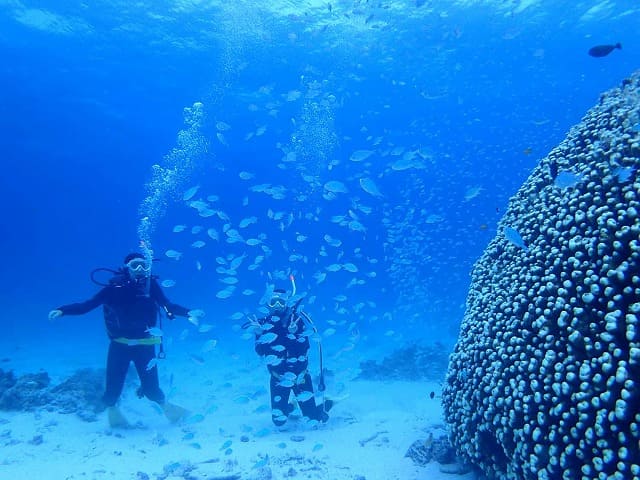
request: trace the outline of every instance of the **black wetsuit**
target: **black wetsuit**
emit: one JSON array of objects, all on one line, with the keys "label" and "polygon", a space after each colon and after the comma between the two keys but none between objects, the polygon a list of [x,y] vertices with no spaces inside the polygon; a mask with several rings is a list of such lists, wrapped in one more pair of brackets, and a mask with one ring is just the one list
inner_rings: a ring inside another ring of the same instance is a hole
[{"label": "black wetsuit", "polygon": [[[294,408],[288,401],[292,390],[295,395],[303,415],[310,419],[325,422],[329,419],[322,406],[316,405],[311,377],[308,371],[309,332],[300,311],[295,313],[289,308],[280,315],[271,315],[258,320],[262,327],[256,334],[255,352],[267,359],[267,367],[270,373],[270,387],[272,414],[273,423],[278,426],[283,425]],[[291,331],[289,328],[292,318],[297,327]]]},{"label": "black wetsuit", "polygon": [[107,407],[115,405],[122,392],[129,364],[133,361],[141,383],[139,394],[161,404],[164,403],[165,397],[159,386],[157,367],[146,369],[149,364],[156,356],[154,344],[135,344],[135,340],[149,339],[153,336],[145,330],[156,325],[160,308],[164,308],[171,319],[174,315],[188,316],[188,309],[170,302],[155,279],[151,279],[149,287],[149,296],[145,295],[144,284],[135,283],[126,273],[114,278],[109,286],[104,287],[92,298],[84,302],[65,305],[57,308],[65,315],[79,315],[84,314],[102,305],[107,333],[111,341],[108,354],[106,374],[106,387],[103,399]]}]

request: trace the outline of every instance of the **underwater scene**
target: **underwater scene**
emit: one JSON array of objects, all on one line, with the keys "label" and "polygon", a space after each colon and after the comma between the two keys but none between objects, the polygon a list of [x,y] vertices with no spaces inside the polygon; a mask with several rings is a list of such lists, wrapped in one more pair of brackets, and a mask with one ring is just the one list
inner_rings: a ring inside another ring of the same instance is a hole
[{"label": "underwater scene", "polygon": [[0,478],[187,480],[343,479],[348,480],[499,480],[640,479],[640,75],[639,4],[625,1],[455,0],[113,0],[0,0],[0,125],[3,270],[0,276]]}]

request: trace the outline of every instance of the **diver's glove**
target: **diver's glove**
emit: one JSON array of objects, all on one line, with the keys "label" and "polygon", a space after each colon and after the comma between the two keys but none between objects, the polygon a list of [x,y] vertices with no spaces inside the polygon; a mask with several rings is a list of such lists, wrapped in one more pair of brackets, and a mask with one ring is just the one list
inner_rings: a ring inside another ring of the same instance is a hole
[{"label": "diver's glove", "polygon": [[54,320],[62,316],[63,316],[63,311],[58,309],[53,309],[55,310],[51,310],[48,315],[49,320]]}]

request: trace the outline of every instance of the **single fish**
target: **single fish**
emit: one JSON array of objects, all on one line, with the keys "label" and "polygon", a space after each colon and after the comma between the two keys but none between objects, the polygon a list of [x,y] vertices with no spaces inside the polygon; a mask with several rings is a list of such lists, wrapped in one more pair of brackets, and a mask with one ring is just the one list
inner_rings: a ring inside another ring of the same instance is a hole
[{"label": "single fish", "polygon": [[336,329],[332,328],[329,328],[325,330],[323,334],[326,338],[327,337],[334,335],[336,333]]},{"label": "single fish", "polygon": [[375,197],[381,197],[383,196],[376,184],[372,179],[367,177],[368,178],[361,178],[359,181],[362,190],[371,195]]},{"label": "single fish", "polygon": [[604,57],[608,55],[615,49],[622,49],[620,42],[615,44],[603,45],[598,45],[593,47],[589,49],[588,54],[593,57]]},{"label": "single fish", "polygon": [[271,433],[271,429],[264,427],[266,428],[264,428],[260,430],[255,433],[255,436],[260,438],[268,435]]},{"label": "single fish", "polygon": [[617,176],[620,183],[624,183],[626,182],[631,178],[635,171],[633,167],[627,166],[625,167],[619,167],[614,171],[614,175],[616,175]]},{"label": "single fish", "polygon": [[283,359],[275,355],[269,355],[265,357],[265,362],[267,365],[276,366],[280,364],[281,364]]},{"label": "single fish", "polygon": [[206,341],[202,348],[202,352],[209,352],[213,350],[214,350],[217,345],[217,340],[213,339]]},{"label": "single fish", "polygon": [[343,269],[349,272],[354,273],[358,272],[358,270],[357,266],[352,263],[346,263],[342,265],[342,267]]},{"label": "single fish", "polygon": [[283,378],[283,379],[278,382],[277,385],[280,386],[287,388],[290,388],[294,386],[295,384],[296,383],[292,380]]},{"label": "single fish", "polygon": [[169,288],[170,288],[176,285],[176,281],[170,279],[166,279],[161,282],[162,287]]},{"label": "single fish", "polygon": [[508,226],[504,228],[504,234],[506,239],[511,243],[517,247],[527,252],[529,251],[529,247],[525,243],[520,234],[516,229]]},{"label": "single fish", "polygon": [[157,358],[152,358],[148,363],[146,367],[147,372],[148,371],[151,370],[155,367],[156,367],[158,360]]},{"label": "single fish", "polygon": [[369,150],[357,150],[352,153],[350,157],[350,160],[354,162],[361,162],[369,158],[374,152]]},{"label": "single fish", "polygon": [[169,249],[165,253],[165,255],[170,258],[172,258],[176,260],[180,260],[182,253],[178,251]]},{"label": "single fish", "polygon": [[230,285],[224,289],[219,291],[216,293],[216,297],[220,299],[225,299],[230,297],[233,293],[236,287],[232,285]]},{"label": "single fish", "polygon": [[198,191],[200,187],[199,185],[192,187],[185,191],[183,195],[183,199],[184,201],[188,201],[195,196],[195,195]]},{"label": "single fish", "polygon": [[257,217],[253,216],[247,218],[245,218],[241,220],[239,224],[239,228],[245,228],[248,226],[257,222]]},{"label": "single fish", "polygon": [[572,188],[576,186],[582,182],[583,178],[581,175],[568,171],[560,171],[557,175],[554,181],[554,185],[561,189]]},{"label": "single fish", "polygon": [[300,402],[304,402],[311,399],[313,397],[313,393],[309,391],[305,391],[296,396],[296,399]]},{"label": "single fish", "polygon": [[261,344],[266,344],[271,343],[276,340],[278,336],[276,333],[271,332],[262,335],[258,338],[257,342]]},{"label": "single fish", "polygon": [[269,457],[268,455],[264,455],[266,456],[261,460],[257,461],[253,466],[252,469],[256,469],[264,467],[269,463]]},{"label": "single fish", "polygon": [[195,414],[186,418],[184,421],[185,424],[189,425],[202,422],[205,419],[204,415],[200,414]]},{"label": "single fish", "polygon": [[332,193],[347,193],[348,191],[347,187],[341,182],[336,180],[332,180],[325,183],[324,186],[325,190],[326,190]]},{"label": "single fish", "polygon": [[163,335],[163,333],[161,329],[157,327],[150,327],[145,330],[145,332],[146,332],[153,336],[158,337],[162,337]]}]

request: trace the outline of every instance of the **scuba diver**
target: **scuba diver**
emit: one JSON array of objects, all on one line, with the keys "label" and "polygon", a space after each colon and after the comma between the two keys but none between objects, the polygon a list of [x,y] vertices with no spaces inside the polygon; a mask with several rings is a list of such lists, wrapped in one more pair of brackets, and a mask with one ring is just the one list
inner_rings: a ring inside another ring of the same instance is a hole
[{"label": "scuba diver", "polygon": [[[167,402],[164,393],[159,387],[158,370],[156,364],[158,358],[164,358],[161,324],[157,326],[161,308],[171,320],[177,315],[189,317],[189,310],[168,300],[157,281],[155,276],[151,276],[151,262],[140,253],[131,253],[124,258],[124,266],[116,271],[100,268],[93,271],[90,279],[103,287],[94,297],[84,302],[60,306],[48,314],[50,320],[66,315],[82,315],[102,305],[107,334],[110,340],[106,369],[106,385],[103,401],[108,411],[108,416],[111,427],[127,428],[131,426],[116,405],[123,389],[125,380],[130,363],[134,363],[141,385],[137,392],[139,399],[144,396],[160,405],[166,417],[173,423],[182,419],[187,413],[185,409]],[[94,280],[94,274],[100,270],[115,273],[107,285]],[[156,344],[160,348],[156,357]]]},{"label": "scuba diver", "polygon": [[[310,347],[309,336],[317,332],[308,314],[298,309],[301,299],[292,306],[288,306],[288,297],[285,290],[275,289],[267,304],[269,311],[267,316],[244,324],[244,328],[252,327],[255,334],[255,352],[265,359],[270,376],[270,392],[273,423],[279,427],[284,425],[295,407],[289,400],[292,392],[303,415],[309,419],[324,423],[329,419],[328,413],[335,402],[328,399],[322,401],[321,405],[317,406],[311,376],[308,371],[308,352]],[[320,380],[318,386],[320,393],[325,390],[322,368],[322,354],[320,349]],[[295,295],[295,284],[292,276],[292,281]]]}]

